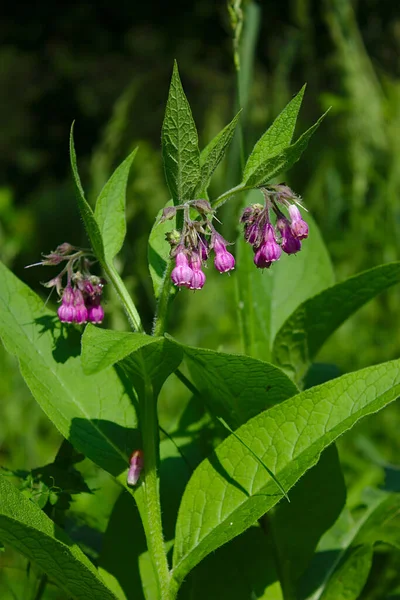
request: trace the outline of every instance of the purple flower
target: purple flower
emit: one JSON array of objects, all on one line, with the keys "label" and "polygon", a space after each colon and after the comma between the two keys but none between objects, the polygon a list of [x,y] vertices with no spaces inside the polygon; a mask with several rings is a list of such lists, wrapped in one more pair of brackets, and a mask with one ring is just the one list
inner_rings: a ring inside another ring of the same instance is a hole
[{"label": "purple flower", "polygon": [[194,271],[193,269],[193,274],[191,282],[189,286],[189,289],[193,290],[197,290],[202,289],[205,283],[206,279],[206,277],[204,273],[201,269],[195,269]]},{"label": "purple flower", "polygon": [[275,233],[274,228],[270,223],[267,223],[264,230],[264,239],[265,241],[262,245],[260,249],[263,249],[266,261],[270,263],[279,260],[282,252],[281,248],[277,242],[275,237]]},{"label": "purple flower", "polygon": [[226,244],[219,237],[214,239],[213,243],[213,247],[215,254],[214,265],[217,270],[222,273],[227,272],[235,268],[235,260],[232,254],[226,250]]},{"label": "purple flower", "polygon": [[141,472],[143,468],[143,454],[142,450],[137,450],[132,453],[130,460],[130,465],[127,477],[127,481],[128,485],[134,486],[138,482]]},{"label": "purple flower", "polygon": [[296,205],[290,205],[288,208],[289,214],[291,218],[291,229],[294,236],[299,240],[304,239],[308,237],[308,233],[309,231],[307,223],[303,220],[300,212]]},{"label": "purple flower", "polygon": [[258,222],[255,222],[245,227],[244,237],[247,242],[252,245],[258,245],[260,241],[262,234]]},{"label": "purple flower", "polygon": [[264,251],[265,247],[263,244],[256,252],[254,258],[254,263],[257,268],[262,268],[260,269],[268,268],[271,266],[272,262],[267,260],[266,256]]},{"label": "purple flower", "polygon": [[58,310],[58,315],[61,322],[66,322],[70,323],[75,321],[76,311],[74,304],[75,298],[74,291],[70,285],[68,285],[64,290],[62,298],[62,303]]},{"label": "purple flower", "polygon": [[75,297],[75,317],[74,321],[78,324],[82,324],[87,322],[88,316],[88,312],[82,293],[79,289],[75,289],[74,293]]},{"label": "purple flower", "polygon": [[288,220],[283,217],[277,220],[277,225],[282,237],[282,241],[281,245],[284,252],[288,254],[294,254],[301,250],[301,242],[298,238],[294,236]]},{"label": "purple flower", "polygon": [[176,256],[176,265],[171,274],[171,278],[174,284],[178,286],[183,286],[187,287],[190,286],[193,275],[193,270],[189,267],[188,260],[185,254],[181,251],[179,251]]},{"label": "purple flower", "polygon": [[100,303],[101,299],[100,296],[96,296],[92,299],[90,298],[86,300],[87,314],[87,320],[92,323],[97,324],[101,324],[104,318],[104,310]]}]

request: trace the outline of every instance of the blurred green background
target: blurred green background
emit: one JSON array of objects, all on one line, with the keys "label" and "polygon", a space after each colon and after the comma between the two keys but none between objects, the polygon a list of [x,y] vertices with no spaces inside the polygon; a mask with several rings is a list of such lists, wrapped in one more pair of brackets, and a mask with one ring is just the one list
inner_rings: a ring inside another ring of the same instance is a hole
[{"label": "blurred green background", "polygon": [[[133,166],[128,193],[128,237],[117,262],[149,330],[154,306],[146,256],[146,242],[157,212],[168,199],[160,155],[160,132],[173,60],[177,58],[183,83],[197,123],[201,148],[232,118],[235,110],[235,75],[232,58],[232,36],[225,3],[211,0],[166,3],[163,9],[155,2],[46,3],[40,1],[23,6],[9,3],[1,14],[0,83],[0,258],[45,299],[47,291],[39,284],[55,275],[49,268],[23,269],[62,242],[87,245],[77,208],[69,168],[68,139],[71,122],[75,120],[75,140],[82,179],[89,198],[94,198],[115,167],[138,144],[139,150]],[[246,88],[245,143],[246,152],[305,81],[308,85],[297,133],[310,126],[329,105],[333,107],[302,159],[285,178],[318,222],[331,255],[338,280],[375,265],[400,258],[400,16],[399,3],[389,0],[266,0],[258,2],[258,38],[255,49],[253,77]],[[15,360],[0,349],[0,464],[10,468],[32,468],[53,459],[61,438],[36,405],[19,374]],[[343,373],[400,356],[398,296],[396,287],[365,307],[333,336],[320,355],[321,362],[335,363]],[[209,283],[200,294],[178,294],[169,330],[183,341],[216,349],[238,350],[235,309],[233,302],[234,277],[217,278],[209,273]],[[400,449],[398,434],[400,421],[395,406],[364,422],[341,443],[341,458],[356,499],[358,487],[383,480],[382,464],[395,463]],[[14,570],[24,571],[27,563],[9,553],[0,554],[0,598],[31,598],[16,582]],[[83,468],[88,481],[102,488],[107,501],[97,508],[97,529],[102,531],[118,490],[85,461]],[[238,182],[234,155],[219,167],[210,190],[211,198]],[[107,326],[128,327],[111,290],[107,290]],[[239,201],[234,201],[223,212],[226,237],[234,240]],[[76,512],[93,513],[97,495],[81,494]],[[166,400],[161,411],[166,424],[174,418],[180,390],[172,409]]]}]

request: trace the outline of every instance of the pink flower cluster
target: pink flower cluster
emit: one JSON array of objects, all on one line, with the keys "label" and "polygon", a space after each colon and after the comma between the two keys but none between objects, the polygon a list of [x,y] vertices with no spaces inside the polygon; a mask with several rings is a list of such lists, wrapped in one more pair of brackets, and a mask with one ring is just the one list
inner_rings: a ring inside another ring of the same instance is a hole
[{"label": "pink flower cluster", "polygon": [[[31,266],[54,266],[65,263],[60,273],[48,282],[44,283],[45,287],[56,289],[61,300],[61,304],[57,311],[60,322],[82,324],[88,321],[99,325],[104,319],[104,310],[101,304],[102,294],[105,280],[90,273],[90,268],[93,263],[88,257],[92,255],[91,251],[77,248],[68,243],[63,243],[48,255],[44,255],[44,260]],[[63,290],[63,279],[65,275],[67,279],[67,284]]]},{"label": "pink flower cluster", "polygon": [[[268,268],[281,257],[282,251],[288,254],[294,254],[301,250],[301,241],[308,237],[308,224],[303,220],[299,209],[291,201],[299,201],[294,193],[284,184],[262,188],[265,199],[265,205],[255,204],[245,208],[240,221],[244,224],[244,236],[246,241],[252,245],[254,253],[254,262],[257,268]],[[279,208],[279,204],[286,206],[290,219],[286,217]],[[271,210],[276,214],[276,226],[272,224],[270,217]]]},{"label": "pink flower cluster", "polygon": [[[175,216],[177,210],[183,210],[183,226],[181,231],[174,231],[166,235],[171,247],[171,257],[175,259],[175,267],[172,271],[171,278],[174,284],[179,287],[185,287],[192,290],[199,290],[204,286],[206,279],[203,268],[212,250],[214,254],[214,266],[221,274],[234,269],[235,263],[234,257],[227,249],[228,242],[216,231],[211,222],[213,211],[208,201],[204,200],[194,200],[179,206],[165,208],[162,219],[169,219]],[[190,208],[194,208],[199,215],[195,221],[190,218]]]}]

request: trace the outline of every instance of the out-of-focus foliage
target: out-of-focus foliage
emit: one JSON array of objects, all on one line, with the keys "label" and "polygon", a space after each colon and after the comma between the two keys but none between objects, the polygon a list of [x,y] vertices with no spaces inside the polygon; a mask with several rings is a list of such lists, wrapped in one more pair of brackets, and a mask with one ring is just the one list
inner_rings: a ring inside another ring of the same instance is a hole
[{"label": "out-of-focus foliage", "polygon": [[[0,258],[45,298],[40,282],[53,276],[49,268],[23,270],[64,240],[78,245],[87,243],[77,209],[68,159],[68,138],[71,121],[76,120],[75,139],[80,170],[91,200],[97,195],[115,167],[136,146],[140,146],[130,176],[127,208],[129,233],[116,263],[137,302],[147,330],[150,326],[154,307],[146,256],[147,239],[158,210],[170,199],[162,174],[160,132],[173,58],[177,58],[199,131],[200,149],[234,116],[234,73],[228,14],[224,3],[203,2],[167,3],[162,10],[156,2],[79,3],[39,3],[23,6],[9,4],[0,21],[0,120]],[[243,117],[247,152],[292,95],[307,81],[307,93],[300,119],[299,132],[310,126],[328,106],[333,106],[300,165],[293,168],[286,180],[302,197],[321,230],[329,248],[338,280],[380,263],[400,258],[400,14],[396,2],[341,0],[265,0],[260,2],[261,20],[247,110]],[[20,377],[15,360],[0,347],[0,462],[11,468],[31,468],[53,461],[61,437],[43,416]],[[349,487],[348,503],[356,508],[366,485],[382,485],[399,492],[400,475],[394,464],[400,452],[398,410],[393,406],[356,427],[352,439],[339,441],[340,457]],[[400,340],[397,331],[399,290],[385,292],[342,326],[321,351],[320,361],[337,364],[342,373],[399,356]],[[227,301],[235,295],[233,277],[221,278],[209,268],[207,285],[200,294],[179,293],[168,330],[186,343],[228,351],[238,350],[233,303]],[[93,494],[82,494],[71,504],[70,527],[94,555],[118,491],[114,484],[86,460],[79,465]],[[26,562],[9,550],[0,554],[0,598],[28,598],[37,574],[31,569],[25,581]],[[399,584],[395,553],[377,556],[365,593],[366,600],[379,598]],[[162,423],[169,431],[175,426],[177,399],[185,394],[170,381],[160,407]],[[226,180],[236,184],[233,161],[225,160],[214,176],[210,192],[213,197],[225,189]],[[108,289],[107,325],[126,330],[126,319],[113,293]],[[225,236],[235,238],[235,220],[227,214]],[[80,515],[91,516],[90,529],[80,530]],[[51,586],[47,586],[45,598],[64,598]],[[239,200],[229,203],[229,211],[239,211]],[[381,579],[379,591],[372,583],[373,574]]]}]

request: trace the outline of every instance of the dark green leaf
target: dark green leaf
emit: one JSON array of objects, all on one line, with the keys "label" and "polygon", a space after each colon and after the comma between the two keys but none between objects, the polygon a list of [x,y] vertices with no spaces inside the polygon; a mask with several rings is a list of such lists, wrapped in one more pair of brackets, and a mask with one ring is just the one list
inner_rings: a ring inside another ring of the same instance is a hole
[{"label": "dark green leaf", "polygon": [[137,150],[136,148],[115,171],[102,190],[97,200],[94,215],[99,227],[103,242],[105,258],[109,263],[116,256],[121,249],[126,233],[125,205],[127,184],[130,168],[135,157]]},{"label": "dark green leaf", "polygon": [[234,135],[237,123],[240,116],[240,111],[232,120],[206,147],[200,154],[201,173],[199,182],[196,189],[195,196],[201,198],[206,196],[208,187],[213,173],[223,158],[227,149],[231,142]]},{"label": "dark green leaf", "polygon": [[245,172],[242,183],[248,187],[259,187],[268,184],[273,178],[277,177],[280,173],[288,171],[300,158],[307,146],[310,139],[325,117],[328,111],[326,111],[318,120],[318,121],[299,137],[297,141],[283,150],[278,154],[267,158],[259,162],[258,165],[249,172]]},{"label": "dark green leaf", "polygon": [[102,238],[99,227],[91,207],[87,201],[84,192],[80,179],[77,166],[76,155],[74,144],[73,131],[73,126],[72,124],[70,135],[70,158],[72,170],[77,191],[78,206],[83,220],[86,231],[92,247],[99,261],[105,263],[105,256]]},{"label": "dark green leaf", "polygon": [[350,316],[364,304],[384,290],[400,281],[400,262],[379,266],[359,274],[331,287],[308,299],[300,305],[286,321],[277,334],[274,343],[272,360],[298,381],[302,378],[319,350],[330,335]]},{"label": "dark green leaf", "polygon": [[43,513],[37,505],[27,499],[9,482],[0,475],[0,533],[2,541],[9,544],[36,564],[72,598],[86,600],[112,600],[116,598],[109,588],[104,584],[96,569],[75,543],[52,521]]},{"label": "dark green leaf", "polygon": [[289,378],[279,369],[269,364],[247,356],[230,354],[181,345],[183,352],[193,380],[196,387],[213,413],[224,418],[230,426],[237,427],[241,424],[245,423],[248,419],[296,394],[298,390]]},{"label": "dark green leaf", "polygon": [[200,159],[197,132],[189,104],[183,90],[176,62],[175,61],[170,87],[166,110],[162,128],[162,148],[166,180],[175,205],[180,204],[191,199],[195,188],[200,178]]},{"label": "dark green leaf", "polygon": [[247,181],[269,158],[274,157],[282,153],[282,151],[290,145],[293,135],[298,115],[302,102],[306,86],[303,86],[299,92],[287,105],[274,121],[273,123],[256,144],[253,149],[246,163],[243,175],[243,182]]},{"label": "dark green leaf", "polygon": [[[286,320],[301,303],[333,284],[334,277],[330,259],[317,227],[310,216],[306,216],[310,226],[309,238],[303,242],[302,250],[295,256],[285,255],[267,271],[258,269],[254,265],[252,248],[246,243],[241,235],[237,242],[237,262],[236,277],[237,277],[239,324],[245,344],[245,353],[265,361],[270,361],[274,338]],[[255,202],[260,202],[261,193],[253,190],[246,198],[246,206]]]},{"label": "dark green leaf", "polygon": [[[290,398],[255,417],[237,430],[238,435],[242,438],[273,472],[285,489],[289,490],[304,473],[317,462],[321,452],[340,435],[352,427],[359,419],[380,409],[396,398],[400,392],[400,361],[393,361],[344,376]],[[186,488],[179,511],[174,552],[174,576],[180,582],[192,568],[208,554],[246,529],[278,502],[283,497],[276,484],[254,458],[234,436],[228,436],[208,460],[203,461],[194,473]]]}]

